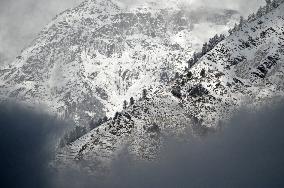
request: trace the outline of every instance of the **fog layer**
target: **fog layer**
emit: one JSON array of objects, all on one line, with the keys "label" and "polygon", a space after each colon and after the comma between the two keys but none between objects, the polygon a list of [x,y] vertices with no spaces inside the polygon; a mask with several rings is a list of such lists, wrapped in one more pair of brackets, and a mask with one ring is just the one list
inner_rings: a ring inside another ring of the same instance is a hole
[{"label": "fog layer", "polygon": [[0,175],[1,179],[0,183],[0,187],[7,188],[51,188],[51,183],[53,172],[48,166],[54,155],[55,147],[64,130],[67,125],[67,123],[56,120],[56,118],[46,115],[42,112],[36,112],[25,107],[16,104],[0,103]]},{"label": "fog layer", "polygon": [[78,171],[65,171],[58,173],[47,166],[54,155],[54,145],[61,131],[61,123],[52,118],[16,105],[0,105],[0,152],[1,180],[0,187],[19,188],[34,188],[42,187],[53,188],[57,187],[64,188],[87,188],[91,187],[102,188],[130,188],[161,187],[165,188],[176,187],[197,187],[208,188],[216,187],[220,188],[235,187],[249,188],[254,187],[262,188],[273,187],[284,187],[284,123],[284,104],[256,114],[252,114],[244,110],[233,119],[231,123],[219,131],[202,138],[191,138],[191,143],[183,144],[172,142],[166,149],[161,160],[156,163],[133,162],[127,152],[123,153],[113,163],[110,174],[103,178],[93,177]]}]

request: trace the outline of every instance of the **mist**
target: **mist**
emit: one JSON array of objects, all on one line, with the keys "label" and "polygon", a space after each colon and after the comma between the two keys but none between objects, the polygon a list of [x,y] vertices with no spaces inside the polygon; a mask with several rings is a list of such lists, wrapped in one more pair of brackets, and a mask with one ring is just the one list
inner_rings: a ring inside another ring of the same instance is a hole
[{"label": "mist", "polygon": [[10,61],[20,54],[21,50],[28,46],[37,35],[52,19],[54,17],[59,13],[66,9],[74,7],[79,4],[83,0],[47,0],[1,0],[0,3],[0,66],[4,61]]},{"label": "mist", "polygon": [[201,138],[196,138],[192,137],[190,142],[186,144],[171,141],[162,154],[162,158],[157,162],[142,162],[132,161],[127,152],[121,153],[120,158],[114,160],[110,175],[103,179],[84,175],[80,172],[74,172],[66,171],[66,173],[58,177],[60,181],[59,187],[67,187],[74,188],[78,187],[119,188],[134,188],[156,187],[171,188],[173,187],[212,188],[216,187],[221,188],[248,188],[255,187],[259,188],[276,187],[284,187],[284,139],[283,135],[284,131],[284,102],[283,104],[268,110],[263,110],[256,114],[248,111],[244,109],[233,118],[232,121],[221,130]]},{"label": "mist", "polygon": [[165,188],[180,187],[197,187],[208,188],[216,187],[220,188],[233,187],[249,188],[254,187],[262,188],[284,186],[284,125],[284,102],[283,104],[260,112],[256,114],[243,110],[232,119],[231,123],[227,125],[221,130],[200,138],[192,137],[189,143],[183,144],[170,140],[162,155],[161,161],[153,162],[145,162],[133,161],[126,149],[114,160],[109,174],[105,177],[99,177],[91,176],[83,171],[78,171],[67,169],[60,172],[48,166],[54,157],[56,144],[67,124],[43,113],[34,111],[16,104],[0,104],[0,152],[1,180],[0,187],[19,188],[57,188],[130,188],[161,187]]},{"label": "mist", "polygon": [[35,111],[21,105],[12,103],[2,103],[0,105],[0,167],[1,170],[0,175],[1,179],[0,183],[0,187],[20,188],[47,188],[51,187],[51,182],[53,171],[49,166],[50,162],[54,156],[57,143],[59,139],[69,125],[67,122],[58,121],[55,117],[50,116],[39,110]]},{"label": "mist", "polygon": [[226,8],[236,10],[240,12],[243,16],[247,16],[251,13],[256,11],[260,6],[265,5],[265,0],[249,0],[251,1],[243,0],[192,0],[191,3],[194,6],[207,6],[219,8]]},{"label": "mist", "polygon": [[[171,1],[176,1],[182,4],[190,5],[188,6],[191,7],[211,7],[223,9],[231,9],[239,11],[243,16],[247,16],[251,13],[256,11],[260,6],[265,5],[265,0],[249,0],[251,1],[243,0],[157,0],[160,1],[164,2]],[[141,1],[133,0],[119,0],[125,3],[127,5],[134,5],[143,2],[147,2],[152,0],[139,0]]]}]

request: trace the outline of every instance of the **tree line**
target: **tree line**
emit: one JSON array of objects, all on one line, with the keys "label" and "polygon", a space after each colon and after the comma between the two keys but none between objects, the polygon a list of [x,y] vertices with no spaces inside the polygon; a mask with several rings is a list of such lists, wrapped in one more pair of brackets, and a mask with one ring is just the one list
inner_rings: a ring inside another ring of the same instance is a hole
[{"label": "tree line", "polygon": [[240,30],[241,28],[242,30],[243,25],[250,22],[254,21],[259,18],[265,15],[275,9],[281,4],[284,3],[284,0],[266,0],[266,4],[265,5],[260,7],[256,12],[249,15],[247,19],[243,19],[245,18],[242,16],[240,18],[240,22],[235,24],[234,28],[233,28],[229,30],[229,34],[231,35],[235,32]]},{"label": "tree line", "polygon": [[193,65],[197,63],[199,59],[214,48],[215,46],[226,38],[224,34],[218,35],[216,34],[214,37],[209,39],[209,41],[203,44],[202,49],[200,52],[194,52],[194,53],[191,59],[188,60],[187,65],[188,63],[188,68],[191,68]]},{"label": "tree line", "polygon": [[[276,8],[281,4],[284,3],[284,0],[266,0],[266,5],[259,8],[256,13],[253,13],[249,15],[247,19],[243,19],[245,18],[242,16],[240,16],[239,23],[236,23],[234,27],[228,31],[229,33],[229,35],[231,35],[235,32],[238,31],[243,28],[244,24],[254,21],[258,18],[259,18],[270,12]],[[193,65],[197,63],[201,57],[202,57],[207,53],[212,50],[215,46],[225,39],[227,37],[223,34],[219,35],[216,35],[212,38],[209,39],[209,41],[203,44],[202,49],[200,52],[194,52],[194,53],[191,59],[189,59],[187,63],[188,65],[188,69],[190,69]]]}]

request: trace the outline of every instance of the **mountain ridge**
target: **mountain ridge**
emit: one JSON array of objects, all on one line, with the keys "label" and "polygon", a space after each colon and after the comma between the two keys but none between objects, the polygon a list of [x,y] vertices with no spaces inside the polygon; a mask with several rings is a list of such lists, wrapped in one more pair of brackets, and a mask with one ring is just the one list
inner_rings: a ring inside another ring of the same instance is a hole
[{"label": "mountain ridge", "polygon": [[279,6],[253,21],[243,23],[239,26],[239,30],[233,33],[205,55],[189,70],[173,82],[171,87],[167,87],[159,91],[152,97],[145,97],[131,105],[120,113],[117,113],[115,117],[69,145],[61,149],[58,153],[56,161],[59,167],[70,166],[78,167],[72,160],[87,162],[83,167],[96,173],[96,168],[107,169],[116,155],[127,148],[128,152],[137,159],[153,160],[157,159],[159,151],[163,145],[164,137],[186,139],[188,135],[204,135],[213,128],[213,130],[225,124],[235,112],[245,106],[254,111],[277,101],[284,96],[283,77],[284,68],[283,64],[284,56],[284,27],[283,23],[284,17],[284,5],[282,0]]},{"label": "mountain ridge", "polygon": [[152,84],[153,92],[159,87],[173,77],[174,72],[182,71],[186,61],[196,49],[200,48],[204,40],[207,40],[206,36],[201,37],[199,33],[224,33],[238,18],[236,12],[225,11],[221,12],[211,10],[202,20],[197,19],[201,13],[196,12],[192,14],[183,10],[175,10],[159,9],[154,11],[145,9],[141,12],[126,11],[111,0],[87,0],[77,7],[66,11],[59,15],[47,26],[27,49],[11,64],[0,70],[0,96],[5,99],[16,100],[32,106],[42,105],[47,111],[65,119],[72,119],[79,125],[87,126],[91,120],[106,116],[111,116],[122,109],[123,102],[131,97],[138,98],[141,91]]}]

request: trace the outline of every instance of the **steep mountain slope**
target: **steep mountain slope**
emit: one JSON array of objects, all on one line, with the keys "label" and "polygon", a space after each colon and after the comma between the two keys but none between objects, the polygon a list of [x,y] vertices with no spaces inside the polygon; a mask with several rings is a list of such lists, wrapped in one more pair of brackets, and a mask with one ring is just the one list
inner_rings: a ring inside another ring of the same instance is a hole
[{"label": "steep mountain slope", "polygon": [[165,137],[180,138],[189,134],[205,134],[209,127],[217,127],[225,122],[237,110],[244,106],[249,107],[253,110],[275,101],[279,97],[283,98],[284,92],[284,63],[284,3],[259,19],[241,24],[239,31],[235,32],[200,59],[198,63],[178,79],[173,82],[171,87],[167,87],[156,92],[153,97],[141,99],[123,111],[107,122],[58,152],[57,159],[58,165],[76,166],[73,160],[84,161],[87,169],[96,171],[101,168],[105,169],[111,162],[113,158],[126,148],[130,154],[139,159],[155,160]]},{"label": "steep mountain slope", "polygon": [[154,92],[159,85],[167,83],[173,77],[172,73],[183,70],[186,61],[196,49],[200,48],[202,43],[207,40],[209,35],[224,32],[239,18],[237,12],[229,10],[206,9],[202,8],[194,10],[181,8],[175,1],[148,1],[142,4],[138,4],[128,7],[116,0],[87,0],[77,7],[66,11],[59,15],[43,30],[35,41],[10,65],[0,70],[0,96],[24,102],[31,105],[43,105],[51,112],[63,118],[71,118],[81,125],[85,125],[94,117],[98,118],[106,115],[113,116],[115,112],[122,109],[123,100],[127,100],[132,96],[137,98],[143,89],[151,85]]}]

